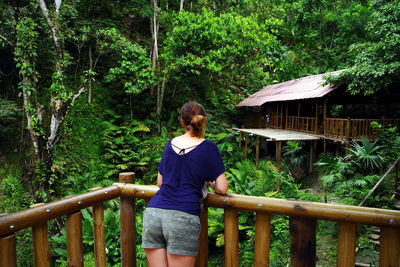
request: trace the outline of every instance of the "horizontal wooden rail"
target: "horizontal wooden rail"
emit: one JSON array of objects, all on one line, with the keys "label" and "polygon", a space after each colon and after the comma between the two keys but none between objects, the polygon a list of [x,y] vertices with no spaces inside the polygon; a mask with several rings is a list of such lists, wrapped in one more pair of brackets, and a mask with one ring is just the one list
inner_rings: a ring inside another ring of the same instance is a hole
[{"label": "horizontal wooden rail", "polygon": [[73,213],[85,208],[90,207],[98,203],[119,197],[121,191],[120,187],[114,185],[109,187],[97,189],[97,190],[70,197],[25,210],[6,215],[0,216],[0,237],[3,237],[20,230],[38,224],[46,222],[49,220],[57,218],[68,214]]},{"label": "horizontal wooden rail", "polygon": [[[256,220],[255,253],[254,266],[269,266],[270,214],[290,216],[291,249],[291,263],[293,267],[315,266],[315,237],[316,219],[335,221],[339,223],[337,267],[354,266],[356,224],[381,226],[381,237],[380,260],[381,266],[398,266],[400,256],[398,248],[400,247],[400,212],[398,211],[361,207],[280,199],[232,194],[221,195],[210,192],[205,200],[205,207],[218,207],[224,209],[225,253],[225,266],[239,266],[238,225],[238,210],[256,212]],[[49,257],[47,239],[47,221],[62,216],[67,215],[68,250],[72,250],[70,245],[77,246],[74,253],[67,251],[69,264],[73,262],[80,266],[83,260],[81,222],[80,210],[89,207],[93,207],[94,236],[96,262],[96,266],[106,266],[103,202],[118,197],[125,201],[129,207],[121,208],[121,236],[125,236],[126,240],[121,242],[121,258],[127,259],[121,262],[121,267],[136,266],[135,243],[135,235],[130,232],[136,232],[133,198],[142,198],[149,200],[158,190],[157,186],[140,185],[132,184],[123,177],[134,178],[132,173],[120,174],[120,183],[116,183],[109,187],[94,190],[87,193],[40,205],[27,210],[0,216],[0,247],[10,246],[12,251],[6,253],[8,259],[7,266],[15,266],[15,239],[13,232],[28,227],[38,230],[34,239],[45,245],[39,246],[45,253],[35,253],[35,260],[38,266],[48,266]],[[206,266],[208,260],[207,231],[203,231],[196,266]],[[203,211],[202,218],[202,229],[208,229],[207,216]],[[134,253],[133,257],[128,257],[127,253]]]},{"label": "horizontal wooden rail", "polygon": [[[250,196],[234,194],[221,195],[213,193],[209,193],[205,201],[205,205],[209,207],[228,208],[234,208],[239,210],[243,210],[259,212],[263,211],[272,214],[300,217],[312,219],[319,219],[326,220],[359,224],[395,227],[400,227],[400,211],[344,205],[311,202],[292,200]],[[151,198],[157,191],[159,187],[153,186],[114,183],[114,185],[121,187],[121,195],[126,196],[142,198]]]}]

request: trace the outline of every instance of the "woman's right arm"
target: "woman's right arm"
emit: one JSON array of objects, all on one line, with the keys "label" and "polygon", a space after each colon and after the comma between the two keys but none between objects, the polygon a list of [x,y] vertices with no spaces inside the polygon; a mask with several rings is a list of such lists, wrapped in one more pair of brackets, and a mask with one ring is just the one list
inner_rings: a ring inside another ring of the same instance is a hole
[{"label": "woman's right arm", "polygon": [[225,172],[223,173],[217,177],[215,181],[209,183],[210,185],[216,193],[222,194],[226,194],[228,189],[228,183],[225,174]]}]

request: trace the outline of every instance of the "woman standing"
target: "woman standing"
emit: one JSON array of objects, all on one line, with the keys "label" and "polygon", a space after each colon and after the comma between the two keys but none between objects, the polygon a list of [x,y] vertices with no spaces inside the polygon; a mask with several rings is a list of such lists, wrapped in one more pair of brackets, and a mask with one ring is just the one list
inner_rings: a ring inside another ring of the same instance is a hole
[{"label": "woman standing", "polygon": [[201,202],[203,197],[203,190],[210,185],[216,193],[226,194],[228,185],[225,175],[225,168],[216,144],[203,138],[205,126],[207,119],[206,112],[203,106],[193,100],[183,105],[181,112],[181,123],[185,130],[184,134],[169,141],[166,145],[159,167],[157,182],[160,189],[150,201],[143,215],[143,225],[142,244],[151,267],[163,267],[194,266],[195,261],[198,250],[200,227]]}]

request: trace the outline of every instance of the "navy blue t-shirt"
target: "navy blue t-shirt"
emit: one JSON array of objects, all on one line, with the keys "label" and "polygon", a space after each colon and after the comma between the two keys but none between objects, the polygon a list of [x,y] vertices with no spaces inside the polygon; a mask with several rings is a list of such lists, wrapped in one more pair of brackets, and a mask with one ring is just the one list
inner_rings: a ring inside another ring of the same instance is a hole
[{"label": "navy blue t-shirt", "polygon": [[202,189],[205,182],[213,181],[221,175],[225,170],[223,162],[217,147],[215,143],[209,140],[205,140],[187,153],[183,155],[179,155],[172,148],[170,140],[165,147],[159,168],[159,171],[162,176],[162,184],[160,189],[150,201],[148,207],[179,210],[191,214],[200,216],[201,210],[200,206],[202,195]]}]

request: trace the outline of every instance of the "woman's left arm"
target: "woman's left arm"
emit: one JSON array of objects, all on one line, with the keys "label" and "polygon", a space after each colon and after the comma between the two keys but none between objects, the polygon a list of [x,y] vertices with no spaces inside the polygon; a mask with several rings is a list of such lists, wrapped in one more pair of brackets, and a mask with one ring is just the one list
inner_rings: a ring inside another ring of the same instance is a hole
[{"label": "woman's left arm", "polygon": [[213,189],[216,193],[222,194],[226,194],[229,186],[226,178],[225,173],[222,173],[222,174],[218,176],[216,180],[212,182],[209,182],[209,184]]},{"label": "woman's left arm", "polygon": [[157,179],[157,184],[159,188],[161,187],[162,183],[162,174],[161,176],[160,172],[158,172]]}]

